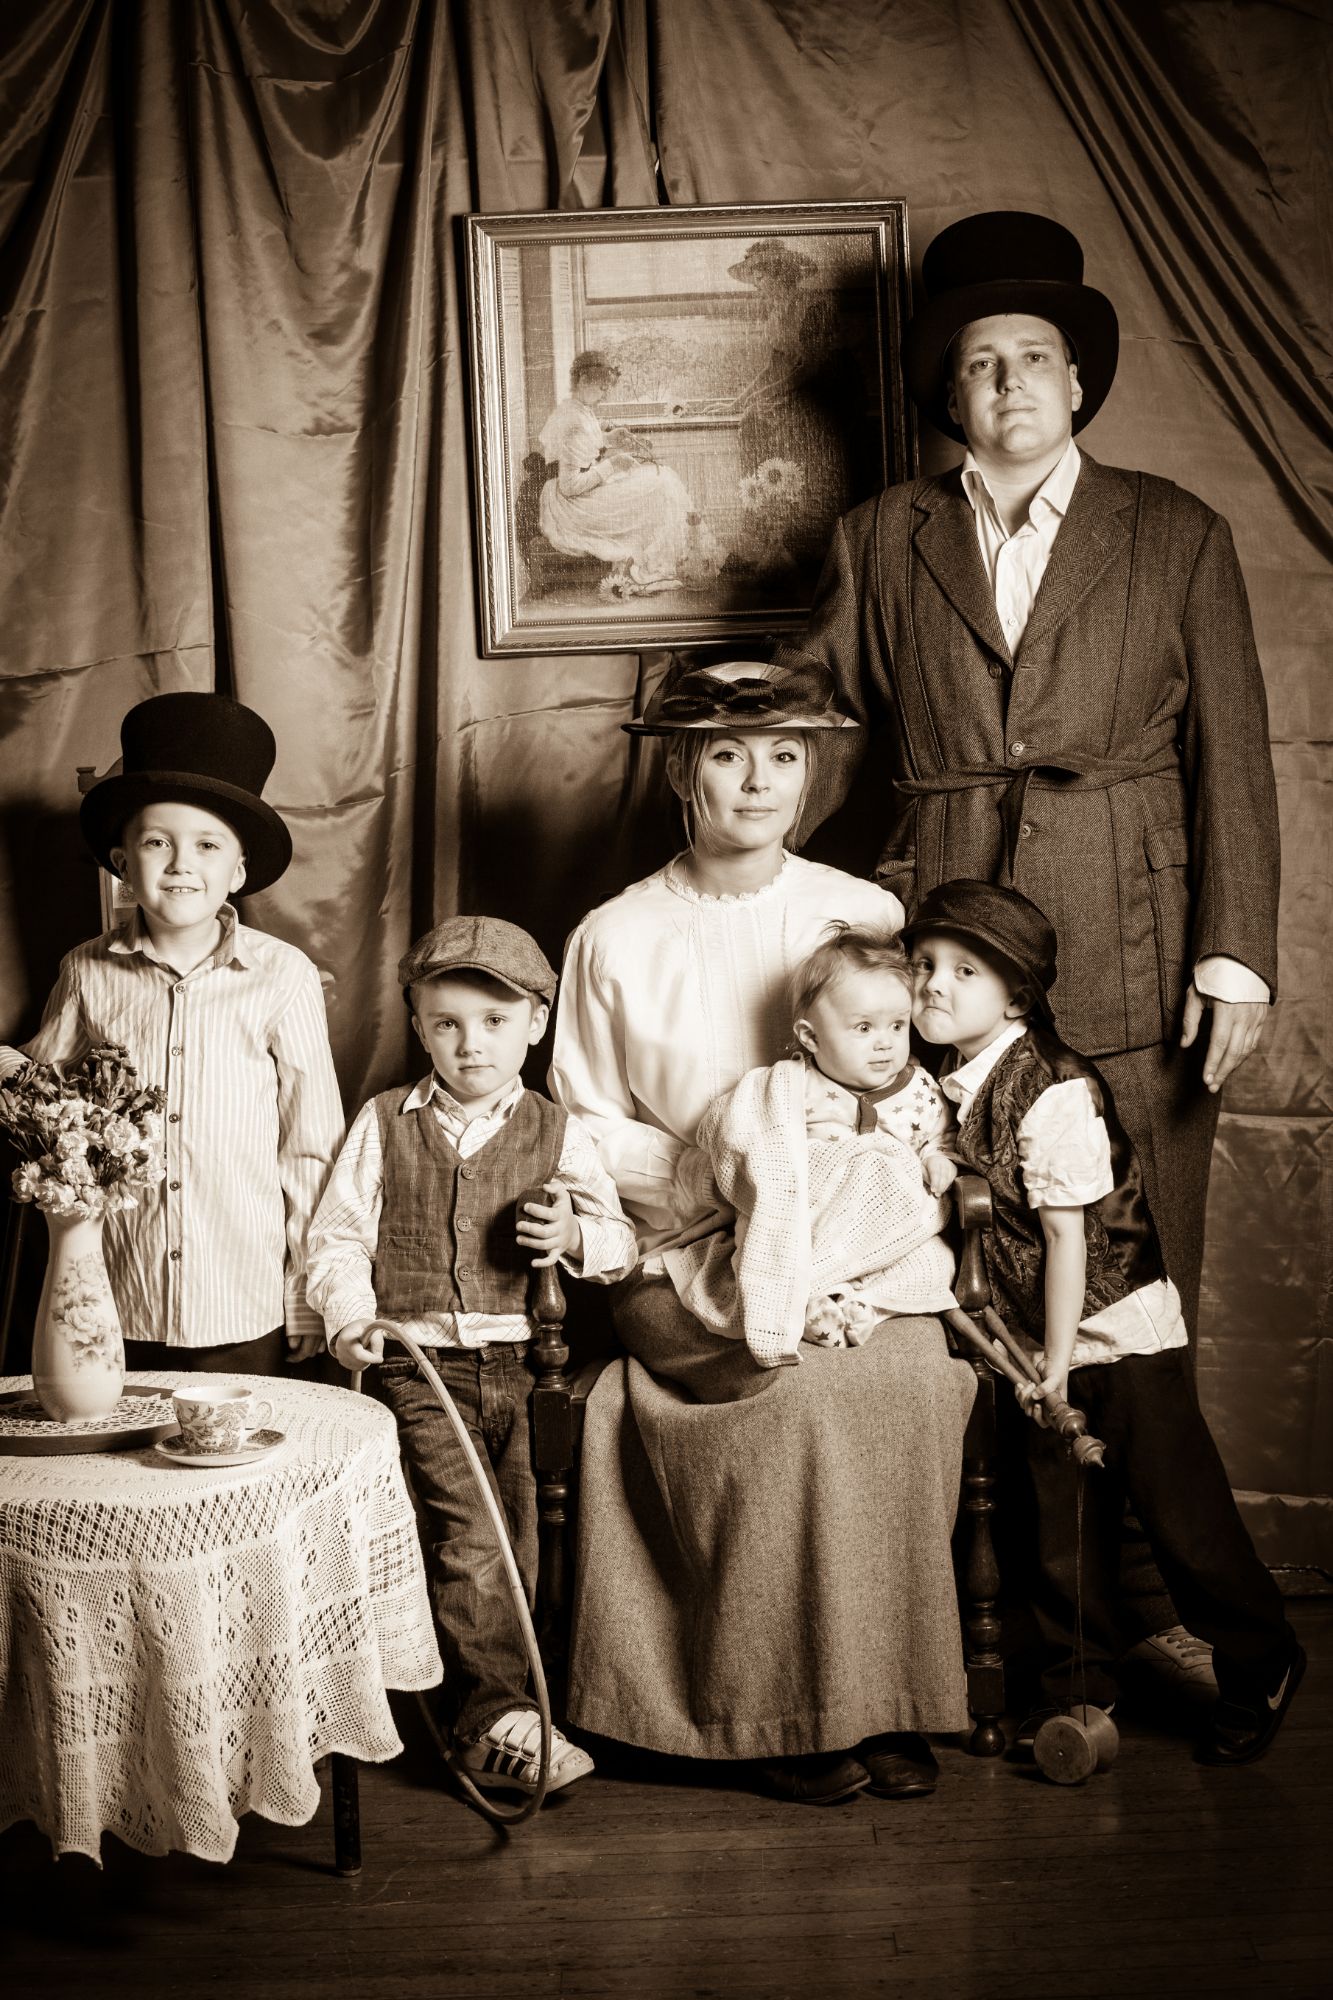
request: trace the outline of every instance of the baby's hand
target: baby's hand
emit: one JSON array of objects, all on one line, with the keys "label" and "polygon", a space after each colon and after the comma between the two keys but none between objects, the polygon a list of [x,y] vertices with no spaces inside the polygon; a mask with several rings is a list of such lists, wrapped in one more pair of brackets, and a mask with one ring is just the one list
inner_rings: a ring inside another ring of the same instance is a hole
[{"label": "baby's hand", "polygon": [[943,1195],[957,1178],[958,1169],[956,1164],[940,1153],[930,1153],[923,1161],[924,1178],[928,1191],[933,1195]]},{"label": "baby's hand", "polygon": [[[384,1359],[384,1332],[368,1320],[351,1323],[342,1329],[333,1341],[333,1353],[341,1365],[350,1372],[359,1372],[370,1366],[377,1365]],[[368,1334],[366,1328],[374,1328]]]},{"label": "baby's hand", "polygon": [[525,1204],[517,1225],[517,1236],[520,1243],[543,1253],[531,1259],[533,1268],[540,1269],[554,1265],[562,1254],[577,1258],[582,1252],[582,1239],[569,1191],[559,1182],[551,1181],[542,1185],[550,1198],[550,1205]]}]

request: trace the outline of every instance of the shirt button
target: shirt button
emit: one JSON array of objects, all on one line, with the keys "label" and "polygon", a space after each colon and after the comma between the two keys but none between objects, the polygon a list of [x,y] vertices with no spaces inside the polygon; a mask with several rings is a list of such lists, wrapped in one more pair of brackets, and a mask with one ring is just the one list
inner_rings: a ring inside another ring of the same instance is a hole
[{"label": "shirt button", "polygon": [[460,1170],[460,1177],[466,1180],[470,1180],[476,1177],[477,1170],[473,1167],[465,1165]]},{"label": "shirt button", "polygon": [[184,982],[176,982],[173,987],[173,992],[180,993],[184,991]]},{"label": "shirt button", "polygon": [[183,1046],[177,1045],[170,1048],[170,1054],[174,1057],[180,1057],[183,1053]]},{"label": "shirt button", "polygon": [[169,1186],[172,1191],[179,1191],[182,1184],[179,1179],[170,1181]]},{"label": "shirt button", "polygon": [[172,1261],[179,1261],[181,1257],[181,1253],[180,1249],[171,1249],[170,1256]]},{"label": "shirt button", "polygon": [[1019,740],[1013,742],[1010,747],[1010,754],[1015,757],[1021,756],[1025,751],[1027,746],[1023,741]]},{"label": "shirt button", "polygon": [[174,1124],[180,1122],[180,1114],[172,1112],[168,1116],[168,1122]]}]

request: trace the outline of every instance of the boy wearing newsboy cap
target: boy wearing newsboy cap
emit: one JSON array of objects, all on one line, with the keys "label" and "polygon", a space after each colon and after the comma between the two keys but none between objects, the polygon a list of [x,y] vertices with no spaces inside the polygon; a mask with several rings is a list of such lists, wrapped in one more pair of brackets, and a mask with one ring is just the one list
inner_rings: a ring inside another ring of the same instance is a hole
[{"label": "boy wearing newsboy cap", "polygon": [[[624,1276],[637,1260],[636,1241],[586,1128],[520,1082],[524,1058],[545,1032],[557,976],[529,934],[500,919],[460,915],[422,937],[399,963],[399,981],[432,1068],[417,1084],[376,1095],[356,1117],[311,1227],[308,1246],[311,1296],[323,1314],[331,1347],[346,1368],[378,1370],[378,1391],[394,1414],[428,1530],[433,1595],[445,1667],[442,1702],[456,1762],[481,1788],[529,1791],[539,1771],[540,1720],[530,1700],[524,1644],[494,1552],[491,1527],[452,1429],[409,1356],[384,1353],[384,1334],[367,1328],[379,1315],[398,1322],[426,1347],[492,1473],[529,1600],[536,1584],[537,1516],[529,1437],[530,1270],[554,1264],[603,1283]],[[592,1770],[592,1760],[555,1731],[548,1790],[561,1789]],[[524,1189],[540,1183],[550,1197],[515,1222],[515,1203]]]}]

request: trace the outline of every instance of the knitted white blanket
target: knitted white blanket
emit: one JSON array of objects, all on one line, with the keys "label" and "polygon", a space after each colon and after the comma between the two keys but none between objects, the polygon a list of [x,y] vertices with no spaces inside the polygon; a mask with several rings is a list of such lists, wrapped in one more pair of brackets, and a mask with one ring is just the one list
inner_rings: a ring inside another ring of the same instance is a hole
[{"label": "knitted white blanket", "polygon": [[953,1266],[947,1250],[938,1240],[945,1221],[945,1205],[925,1188],[920,1164],[910,1148],[881,1135],[873,1150],[848,1143],[808,1141],[805,1126],[805,1068],[800,1061],[788,1060],[749,1072],[708,1108],[695,1141],[710,1156],[719,1191],[736,1212],[735,1228],[664,1253],[664,1262],[684,1306],[713,1332],[745,1340],[755,1360],[767,1368],[796,1360],[810,1298],[892,1265],[895,1310],[908,1313],[936,1311]]}]

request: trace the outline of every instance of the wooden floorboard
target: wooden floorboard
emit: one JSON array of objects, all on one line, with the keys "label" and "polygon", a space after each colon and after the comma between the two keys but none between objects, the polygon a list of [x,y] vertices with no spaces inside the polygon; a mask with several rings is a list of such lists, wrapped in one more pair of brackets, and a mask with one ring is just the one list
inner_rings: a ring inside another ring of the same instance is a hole
[{"label": "wooden floorboard", "polygon": [[1244,1771],[1214,1772],[1193,1763],[1187,1738],[1161,1721],[1123,1712],[1121,1749],[1113,1769],[1075,1790],[1055,1787],[1019,1767],[942,1749],[943,1777],[934,1800],[896,1805],[866,1797],[824,1812],[766,1801],[734,1788],[726,1768],[674,1764],[599,1745],[599,1773],[512,1837],[496,1835],[449,1792],[406,1704],[400,1714],[409,1752],[394,1765],[361,1769],[365,1872],[352,1882],[332,1874],[330,1805],[302,1829],[246,1820],[233,1862],[224,1868],[181,1855],[149,1860],[107,1840],[102,1870],[78,1856],[56,1863],[30,1825],[0,1835],[0,1987],[9,2000],[283,2000],[336,1992],[342,2000],[764,2000],[1180,2000],[1180,1996],[1323,1996],[1333,1979],[1333,1601],[1309,1599],[1291,1607],[1312,1659],[1305,1686],[1271,1755]]}]

